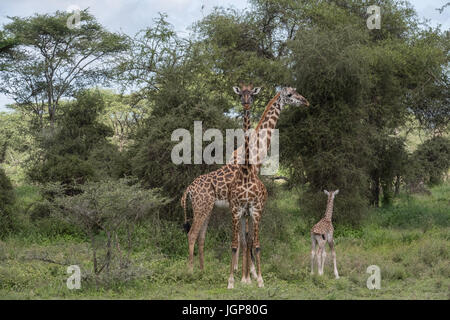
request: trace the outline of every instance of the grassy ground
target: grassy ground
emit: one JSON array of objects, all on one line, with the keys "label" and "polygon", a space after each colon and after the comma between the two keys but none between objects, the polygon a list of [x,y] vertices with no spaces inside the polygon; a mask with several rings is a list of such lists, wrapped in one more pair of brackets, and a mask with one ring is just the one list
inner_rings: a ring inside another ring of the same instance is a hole
[{"label": "grassy ground", "polygon": [[[17,191],[19,200],[16,209],[24,231],[15,233],[0,243],[0,298],[9,299],[210,299],[450,299],[450,184],[432,189],[432,196],[401,196],[392,207],[371,211],[360,229],[352,229],[337,225],[335,238],[340,279],[335,280],[332,271],[332,262],[328,259],[324,277],[310,276],[310,247],[309,230],[313,222],[303,217],[295,192],[279,192],[276,200],[272,199],[270,207],[263,219],[262,240],[262,263],[265,288],[257,288],[255,280],[251,285],[240,285],[240,270],[236,275],[236,289],[226,290],[230,260],[228,215],[223,219],[216,217],[208,231],[204,273],[196,269],[192,275],[186,269],[187,240],[179,225],[161,222],[140,227],[136,236],[139,244],[133,252],[133,267],[110,277],[108,282],[97,286],[90,275],[92,268],[90,247],[82,235],[50,219],[32,223],[26,215],[27,207],[38,198],[37,190],[29,186],[20,187]],[[83,278],[80,290],[70,290],[66,288],[67,266],[75,263],[81,267]],[[367,290],[366,283],[369,274],[365,271],[369,265],[378,265],[381,270],[381,290]],[[225,211],[215,215],[227,215]]]}]

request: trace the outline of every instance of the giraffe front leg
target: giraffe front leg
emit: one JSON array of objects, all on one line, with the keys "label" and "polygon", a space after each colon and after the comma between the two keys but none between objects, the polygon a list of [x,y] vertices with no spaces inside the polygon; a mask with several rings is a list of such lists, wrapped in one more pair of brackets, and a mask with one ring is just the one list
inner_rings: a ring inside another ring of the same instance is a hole
[{"label": "giraffe front leg", "polygon": [[257,275],[257,279],[258,287],[264,287],[264,282],[262,277],[261,264],[261,258],[260,260],[261,251],[259,239],[259,227],[261,216],[261,211],[255,210],[254,209],[252,213],[253,223],[253,247],[255,250],[256,261]]},{"label": "giraffe front leg", "polygon": [[250,258],[250,272],[252,277],[256,280],[258,276],[257,275],[256,269],[255,266],[255,258],[253,252],[253,250],[251,250],[250,253],[251,257]]},{"label": "giraffe front leg", "polygon": [[246,233],[246,218],[243,216],[241,216],[240,223],[240,227],[241,232],[240,237],[240,244],[242,248],[242,252],[243,256],[242,261],[242,276],[241,283],[248,284],[250,280],[248,274],[249,261],[248,256],[249,256],[248,245],[248,239]]},{"label": "giraffe front leg", "polygon": [[335,277],[337,279],[339,279],[339,276],[337,268],[336,255],[334,244],[334,241],[332,237],[329,240],[329,244],[332,255],[333,260],[333,264]]},{"label": "giraffe front leg", "polygon": [[232,254],[231,264],[230,271],[230,275],[228,281],[228,289],[233,289],[234,287],[234,268],[236,260],[236,255],[238,246],[239,236],[239,220],[237,217],[237,211],[233,209],[232,211],[233,217],[232,221],[233,227],[233,235],[231,248]]},{"label": "giraffe front leg", "polygon": [[238,243],[237,252],[235,257],[234,266],[234,271],[238,271],[238,264],[240,249],[240,240],[238,237]]}]

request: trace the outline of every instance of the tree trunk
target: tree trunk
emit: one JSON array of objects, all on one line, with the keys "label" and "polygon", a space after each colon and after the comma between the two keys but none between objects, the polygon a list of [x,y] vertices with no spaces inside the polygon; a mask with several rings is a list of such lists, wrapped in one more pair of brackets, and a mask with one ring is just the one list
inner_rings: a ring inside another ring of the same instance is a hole
[{"label": "tree trunk", "polygon": [[394,197],[397,197],[399,195],[401,182],[401,178],[399,174],[396,175],[396,176],[394,193]]},{"label": "tree trunk", "polygon": [[380,181],[379,177],[375,177],[377,178],[372,178],[372,184],[373,182],[372,189],[372,194],[371,205],[374,207],[378,208],[379,206],[380,188]]}]

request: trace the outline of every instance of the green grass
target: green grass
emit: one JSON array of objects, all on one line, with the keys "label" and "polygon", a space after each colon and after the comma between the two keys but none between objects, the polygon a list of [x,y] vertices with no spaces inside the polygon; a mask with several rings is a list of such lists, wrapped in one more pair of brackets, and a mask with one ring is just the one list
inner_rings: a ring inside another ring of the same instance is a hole
[{"label": "green grass", "polygon": [[[265,288],[257,288],[255,280],[251,285],[241,285],[240,280],[240,271],[235,274],[236,286],[234,290],[226,290],[230,261],[229,223],[227,211],[217,211],[211,222],[206,244],[205,271],[199,271],[197,259],[194,273],[189,273],[186,268],[187,243],[186,236],[176,223],[165,223],[144,225],[137,230],[136,237],[138,244],[132,254],[133,266],[125,271],[112,275],[98,286],[91,279],[91,251],[81,235],[72,230],[39,233],[37,227],[22,216],[24,231],[10,236],[0,243],[0,298],[9,299],[264,299],[450,299],[450,245],[450,184],[433,188],[431,196],[411,196],[403,195],[397,199],[392,207],[372,210],[363,225],[358,229],[336,225],[336,244],[338,267],[341,278],[337,280],[333,277],[331,259],[327,260],[324,277],[310,276],[310,248],[309,229],[314,222],[305,219],[294,192],[278,192],[276,199],[269,199],[269,207],[264,216],[261,236],[262,252],[262,266]],[[69,290],[66,286],[66,267],[71,264],[80,265],[84,276],[81,290]],[[39,197],[34,188],[25,186],[17,189],[19,201],[17,210],[22,210]],[[369,290],[366,286],[368,266],[374,264],[381,268],[381,290]],[[61,264],[50,263],[48,259]]]}]

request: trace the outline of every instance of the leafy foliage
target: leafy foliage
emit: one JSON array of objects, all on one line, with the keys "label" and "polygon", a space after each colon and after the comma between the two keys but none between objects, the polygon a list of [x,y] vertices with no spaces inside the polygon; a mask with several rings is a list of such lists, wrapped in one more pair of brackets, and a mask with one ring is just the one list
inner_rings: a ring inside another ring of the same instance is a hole
[{"label": "leafy foliage", "polygon": [[63,182],[64,184],[79,183],[84,183],[87,179],[95,177],[95,167],[88,161],[91,153],[94,149],[107,144],[106,137],[112,136],[112,130],[108,127],[99,121],[99,114],[104,108],[104,102],[100,93],[93,91],[85,91],[78,94],[75,101],[69,102],[65,108],[64,113],[56,128],[43,132],[40,137],[40,144],[42,149],[42,153],[37,155],[34,163],[29,172],[31,179],[42,183],[47,182]]},{"label": "leafy foliage", "polygon": [[[0,39],[14,42],[1,56],[5,86],[1,90],[16,99],[15,109],[18,115],[32,114],[35,121],[21,122],[29,131],[18,132],[12,124],[20,122],[12,116],[2,116],[4,138],[0,136],[0,160],[11,166],[12,150],[30,157],[28,164],[22,157],[16,164],[27,166],[31,180],[41,182],[61,182],[66,185],[134,175],[145,188],[159,188],[171,201],[163,215],[170,220],[177,220],[181,209],[178,202],[184,188],[197,176],[216,169],[216,165],[176,165],[172,163],[171,149],[179,141],[170,141],[174,129],[184,128],[192,133],[194,121],[202,121],[203,129],[214,128],[221,130],[240,127],[239,115],[243,109],[230,89],[240,81],[249,82],[264,88],[253,105],[252,120],[258,120],[264,107],[279,86],[293,86],[312,103],[309,109],[285,107],[277,127],[281,130],[281,169],[288,177],[290,188],[305,186],[302,203],[310,217],[318,218],[324,211],[323,189],[341,189],[336,207],[336,222],[357,226],[370,206],[391,205],[403,182],[420,181],[429,184],[439,183],[447,167],[448,91],[449,33],[419,23],[417,14],[407,2],[392,0],[378,0],[374,3],[383,8],[382,29],[367,29],[367,2],[362,0],[322,1],[317,3],[289,0],[251,0],[249,10],[217,8],[194,24],[190,36],[181,38],[162,13],[151,25],[132,36],[114,34],[105,30],[87,10],[81,12],[81,29],[69,29],[65,24],[69,14],[60,12],[23,18],[15,17],[3,27]],[[412,117],[433,137],[410,156],[399,132],[408,129]],[[114,79],[123,92],[79,90],[109,83]],[[45,125],[46,111],[51,123],[50,129]],[[70,194],[81,192],[74,187]]]},{"label": "leafy foliage", "polygon": [[418,149],[411,155],[412,161],[416,166],[415,170],[411,172],[409,178],[412,179],[412,183],[421,181],[430,185],[434,185],[442,183],[443,177],[448,171],[450,168],[450,139],[444,137],[436,136],[426,141],[418,147]]},{"label": "leafy foliage", "polygon": [[[48,185],[49,190],[60,195],[55,198],[54,202],[57,212],[62,218],[79,227],[89,238],[93,252],[93,273],[98,274],[105,270],[110,271],[113,267],[113,261],[117,261],[119,267],[125,267],[130,263],[129,256],[133,247],[133,233],[139,222],[148,215],[154,215],[159,208],[166,203],[166,199],[158,194],[158,190],[144,190],[140,186],[127,179],[109,180],[95,182],[89,182],[80,187],[81,193],[74,196],[64,196],[66,192],[56,184]],[[104,252],[104,256],[100,258],[99,254]]]},{"label": "leafy foliage", "polygon": [[37,14],[28,18],[12,17],[12,21],[4,26],[3,32],[9,37],[16,39],[18,43],[7,54],[1,56],[0,64],[7,66],[1,74],[2,83],[1,92],[13,98],[17,104],[15,108],[31,113],[43,121],[44,112],[48,113],[50,123],[54,123],[61,98],[71,97],[80,89],[95,85],[107,80],[111,71],[112,57],[126,49],[126,44],[121,36],[107,31],[96,21],[95,17],[85,10],[80,13],[81,24],[80,28],[68,28],[67,23],[70,13],[57,11],[53,14]]},{"label": "leafy foliage", "polygon": [[0,166],[0,237],[2,237],[12,228],[11,207],[15,200],[15,196],[12,184],[6,175],[3,169]]}]

